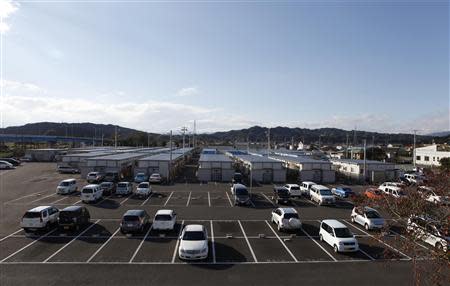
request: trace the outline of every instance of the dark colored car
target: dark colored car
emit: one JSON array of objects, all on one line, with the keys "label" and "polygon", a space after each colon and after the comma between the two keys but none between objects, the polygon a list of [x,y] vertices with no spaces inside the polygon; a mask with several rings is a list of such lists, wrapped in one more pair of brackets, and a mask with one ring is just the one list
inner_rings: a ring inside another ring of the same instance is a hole
[{"label": "dark colored car", "polygon": [[286,204],[290,203],[290,196],[289,191],[287,188],[283,187],[274,187],[274,199],[276,203],[279,203]]},{"label": "dark colored car", "polygon": [[0,161],[5,161],[13,165],[14,166],[19,166],[21,163],[21,161],[13,158],[0,158]]},{"label": "dark colored car", "polygon": [[128,210],[123,216],[122,220],[120,224],[120,230],[123,234],[130,233],[143,233],[146,226],[149,220],[149,216],[145,210]]},{"label": "dark colored car", "polygon": [[116,184],[113,182],[101,182],[99,186],[102,191],[104,196],[108,196],[114,194],[116,189]]},{"label": "dark colored car", "polygon": [[73,174],[80,173],[80,171],[76,168],[69,166],[57,166],[57,171],[62,174]]},{"label": "dark colored car", "polygon": [[90,216],[89,212],[87,208],[82,206],[69,206],[60,211],[58,221],[59,228],[65,230],[77,230],[84,226],[88,225],[90,222]]},{"label": "dark colored car", "polygon": [[115,182],[113,183],[119,182],[120,178],[119,173],[115,172],[108,172],[105,174],[104,181],[107,182]]},{"label": "dark colored car", "polygon": [[241,173],[237,172],[235,173],[234,174],[232,180],[232,184],[242,184],[243,177]]}]

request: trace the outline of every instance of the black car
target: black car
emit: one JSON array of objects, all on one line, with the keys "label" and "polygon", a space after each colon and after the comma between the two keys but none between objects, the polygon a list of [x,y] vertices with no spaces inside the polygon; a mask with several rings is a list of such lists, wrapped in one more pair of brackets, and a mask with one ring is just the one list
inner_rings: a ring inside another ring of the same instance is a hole
[{"label": "black car", "polygon": [[108,172],[105,174],[104,181],[107,182],[113,182],[115,183],[120,181],[120,178],[119,173],[115,172]]},{"label": "black car", "polygon": [[105,181],[107,182],[101,182],[99,186],[102,191],[103,191],[103,195],[108,196],[114,194],[116,189],[116,184],[113,182]]},{"label": "black car", "polygon": [[242,184],[243,177],[241,173],[237,172],[235,173],[234,174],[232,180],[232,184]]},{"label": "black car", "polygon": [[84,226],[88,225],[90,222],[90,216],[89,212],[87,208],[82,206],[69,206],[60,211],[58,220],[59,228],[65,230],[77,230]]},{"label": "black car", "polygon": [[21,163],[22,162],[18,160],[13,158],[0,158],[0,161],[5,161],[13,165],[14,166],[19,166]]},{"label": "black car", "polygon": [[276,203],[281,203],[286,204],[290,203],[290,196],[289,191],[287,188],[283,187],[274,187],[274,199]]}]

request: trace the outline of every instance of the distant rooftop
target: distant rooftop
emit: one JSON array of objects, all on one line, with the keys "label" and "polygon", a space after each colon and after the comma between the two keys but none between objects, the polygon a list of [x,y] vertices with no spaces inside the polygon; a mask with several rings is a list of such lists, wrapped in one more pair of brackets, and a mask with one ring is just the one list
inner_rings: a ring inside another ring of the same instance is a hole
[{"label": "distant rooftop", "polygon": [[[140,161],[169,161],[170,159],[170,153],[159,153],[161,154],[157,154],[149,156],[144,157],[139,160]],[[181,157],[183,157],[183,154],[179,153],[172,153],[172,160],[176,160]]]},{"label": "distant rooftop", "polygon": [[88,160],[105,160],[118,161],[130,159],[137,158],[144,156],[145,156],[145,154],[139,153],[116,153],[118,154],[113,154],[104,156],[100,156],[91,158],[88,158]]},{"label": "distant rooftop", "polygon": [[365,163],[364,162],[367,164],[384,164],[395,165],[394,163],[390,163],[378,161],[372,160],[365,160],[367,161],[356,159],[335,159],[333,158],[329,160],[332,162],[338,162],[352,164],[356,164],[360,165]]},{"label": "distant rooftop", "polygon": [[323,160],[319,160],[311,158],[307,156],[290,156],[274,155],[270,155],[269,158],[286,162],[288,162],[300,164],[308,163],[323,164],[331,164],[331,162],[329,161]]},{"label": "distant rooftop", "polygon": [[229,157],[222,154],[218,154],[202,153],[200,157],[199,162],[230,162],[232,161]]}]

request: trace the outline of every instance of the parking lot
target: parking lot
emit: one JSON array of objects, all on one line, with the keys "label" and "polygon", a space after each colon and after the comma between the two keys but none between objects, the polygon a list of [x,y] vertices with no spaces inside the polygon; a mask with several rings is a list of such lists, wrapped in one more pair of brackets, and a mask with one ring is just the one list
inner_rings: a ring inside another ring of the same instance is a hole
[{"label": "parking lot", "polygon": [[[319,207],[305,198],[294,199],[291,204],[299,213],[303,224],[302,229],[296,232],[279,232],[270,220],[271,210],[278,206],[272,200],[271,185],[252,188],[252,204],[247,207],[234,207],[230,197],[228,184],[179,184],[167,186],[154,186],[152,195],[145,199],[129,196],[124,197],[110,196],[91,204],[83,204],[77,195],[55,195],[55,187],[60,180],[72,176],[58,174],[52,169],[54,164],[29,164],[19,167],[14,173],[0,173],[2,188],[2,209],[0,239],[0,264],[3,282],[26,283],[31,278],[21,276],[16,269],[22,267],[38,276],[40,271],[65,267],[86,267],[91,264],[101,270],[104,264],[113,267],[148,266],[148,275],[157,269],[168,277],[175,268],[177,273],[185,273],[183,267],[188,267],[195,273],[205,274],[221,268],[225,283],[237,274],[245,280],[252,276],[258,278],[259,270],[252,265],[269,265],[275,272],[290,269],[299,275],[306,275],[305,271],[319,265],[327,273],[351,268],[355,273],[348,274],[347,280],[340,278],[335,281],[361,281],[357,271],[373,276],[374,282],[395,281],[400,284],[409,285],[411,260],[415,256],[425,260],[431,251],[426,245],[418,244],[417,250],[405,251],[400,250],[404,231],[396,221],[390,219],[391,227],[380,240],[379,233],[365,231],[361,226],[350,223],[351,202],[340,199],[335,207]],[[91,224],[75,232],[66,233],[53,229],[46,233],[26,234],[19,227],[20,218],[26,210],[39,205],[53,205],[61,209],[68,205],[87,205],[91,215]],[[121,217],[128,209],[145,209],[151,217],[160,208],[174,209],[178,215],[175,231],[160,233],[152,230],[151,223],[140,235],[124,235],[118,230]],[[189,224],[202,224],[207,228],[209,236],[209,255],[205,261],[189,262],[179,260],[177,253],[178,237],[183,226]],[[355,253],[335,254],[330,246],[319,240],[319,229],[320,221],[327,218],[335,218],[346,224],[358,239],[361,250]],[[167,285],[179,284],[176,275],[165,280]],[[383,270],[387,263],[390,267],[403,270],[393,273]],[[384,272],[382,276],[372,273],[374,268]],[[268,278],[257,284],[270,284]],[[85,182],[77,177],[80,188]],[[320,278],[310,280],[320,285]],[[191,277],[188,281],[195,282],[199,278]],[[111,277],[119,275],[111,269]],[[45,275],[44,280],[51,279]],[[262,272],[261,277],[267,276]]]}]

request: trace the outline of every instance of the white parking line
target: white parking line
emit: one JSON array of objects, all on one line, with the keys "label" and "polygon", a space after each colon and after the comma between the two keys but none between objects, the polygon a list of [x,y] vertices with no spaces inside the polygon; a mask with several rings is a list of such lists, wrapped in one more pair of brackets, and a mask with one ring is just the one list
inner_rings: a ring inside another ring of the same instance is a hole
[{"label": "white parking line", "polygon": [[37,202],[44,199],[49,197],[56,196],[56,194],[54,193],[51,194],[37,199],[36,199],[28,203],[29,204],[33,204],[31,203]]},{"label": "white parking line", "polygon": [[180,227],[180,231],[179,231],[177,240],[174,250],[172,258],[171,263],[174,263],[175,261],[176,256],[178,248],[178,246],[180,241],[179,236],[180,236],[183,229],[184,221],[185,220],[183,220]]},{"label": "white parking line", "polygon": [[67,243],[58,250],[48,257],[48,258],[43,261],[43,263],[47,263],[49,260],[55,256],[64,249],[68,246],[74,241],[78,239],[80,237],[90,229],[97,224],[100,220],[98,220],[96,221],[82,232],[77,236],[71,240],[71,241]]},{"label": "white parking line", "polygon": [[8,235],[8,236],[4,237],[1,239],[0,240],[1,243],[4,239],[5,240],[10,237],[14,236],[19,232],[23,230],[21,229],[20,229],[16,231],[15,232]]},{"label": "white parking line", "polygon": [[405,254],[399,250],[386,243],[372,235],[360,228],[345,220],[343,220],[345,223],[356,228],[357,229],[373,238],[374,239],[378,241],[386,246],[390,248],[396,252],[406,257],[410,260],[412,260],[413,259],[409,256]]},{"label": "white parking line", "polygon": [[132,194],[129,194],[126,198],[119,203],[121,205],[122,205],[128,200],[132,197]]},{"label": "white parking line", "polygon": [[63,200],[70,198],[69,196],[66,196],[50,203],[51,204],[55,204]]},{"label": "white parking line", "polygon": [[168,198],[164,204],[164,206],[166,206],[172,196],[174,192],[172,191],[169,196]]},{"label": "white parking line", "polygon": [[152,192],[148,197],[141,205],[142,206],[151,198],[154,193]]},{"label": "white parking line", "polygon": [[42,194],[42,190],[41,192],[38,192],[23,196],[6,202],[4,203],[7,204],[12,202],[17,201],[21,199],[36,195],[41,194]]},{"label": "white parking line", "polygon": [[226,195],[230,204],[231,207],[233,207],[233,204],[228,194],[228,192],[226,192]]},{"label": "white parking line", "polygon": [[277,205],[269,198],[263,193],[261,193],[264,198],[272,204],[272,206],[276,207]]},{"label": "white parking line", "polygon": [[301,227],[302,232],[306,235],[318,246],[330,257],[334,260],[333,261],[337,262],[338,260],[333,256],[324,248],[313,238],[305,231]]},{"label": "white parking line", "polygon": [[360,248],[359,247],[359,251],[369,258],[369,259],[373,261],[376,259],[374,258],[370,255],[364,251]]},{"label": "white parking line", "polygon": [[[408,240],[408,238],[403,235],[392,230],[388,230],[391,232],[396,235],[397,235],[406,240]],[[419,246],[427,250],[431,250],[429,248],[421,244],[414,240],[413,241],[414,243]]]},{"label": "white parking line", "polygon": [[210,193],[208,190],[208,204],[210,208],[211,206],[211,202]]},{"label": "white parking line", "polygon": [[143,238],[139,245],[133,254],[129,261],[129,263],[132,263],[137,254],[141,248],[146,239],[150,233],[152,229],[152,227],[151,225],[149,229]]},{"label": "white parking line", "polygon": [[252,248],[248,238],[240,221],[239,219],[238,222],[238,223],[244,236],[247,243],[250,251],[252,255],[255,262],[259,262],[258,261]]},{"label": "white parking line", "polygon": [[216,263],[215,245],[214,235],[213,224],[212,220],[210,220],[211,236],[212,248],[213,262]]},{"label": "white parking line", "polygon": [[265,221],[268,226],[272,231],[286,250],[291,256],[294,260],[296,262],[298,262],[297,258],[294,255],[290,250],[279,236],[272,227],[267,220]]},{"label": "white parking line", "polygon": [[187,201],[186,206],[189,206],[189,203],[191,198],[192,192],[189,192],[188,200]]},{"label": "white parking line", "polygon": [[56,229],[54,229],[41,236],[35,240],[21,248],[0,261],[0,263],[5,261],[22,251],[29,247],[43,238],[47,237],[50,234],[56,231]]},{"label": "white parking line", "polygon": [[117,233],[118,231],[119,233],[120,228],[120,226],[107,240],[107,241],[100,246],[95,252],[86,262],[87,263],[89,263],[108,243]]}]

